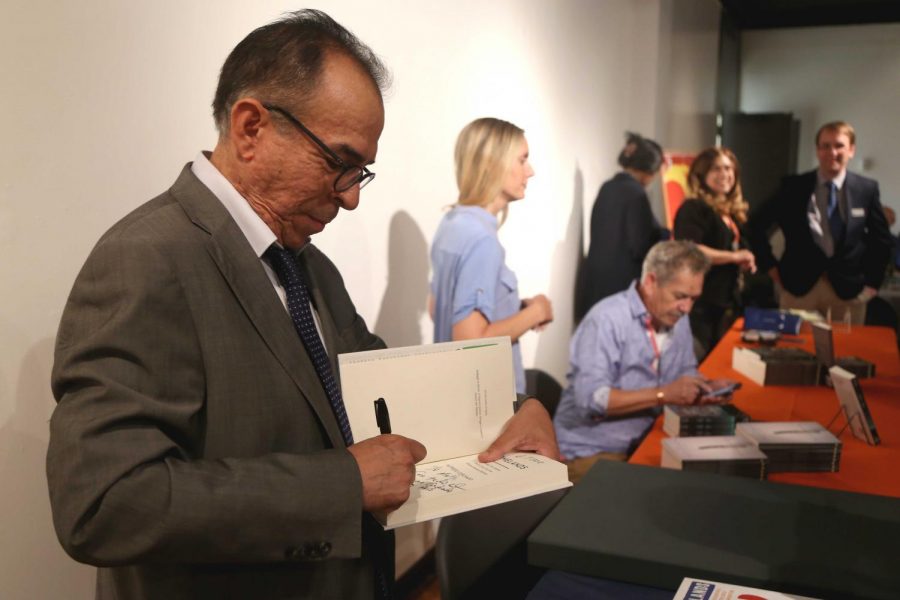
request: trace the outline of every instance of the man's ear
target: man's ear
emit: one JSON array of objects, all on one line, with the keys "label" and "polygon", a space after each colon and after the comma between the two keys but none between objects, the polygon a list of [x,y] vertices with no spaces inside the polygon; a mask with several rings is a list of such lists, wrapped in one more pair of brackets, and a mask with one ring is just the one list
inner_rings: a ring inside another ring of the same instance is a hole
[{"label": "man's ear", "polygon": [[253,98],[242,98],[233,105],[230,114],[230,126],[228,134],[234,147],[242,159],[249,160],[254,156],[262,134],[271,124],[270,112],[264,108],[260,102]]}]

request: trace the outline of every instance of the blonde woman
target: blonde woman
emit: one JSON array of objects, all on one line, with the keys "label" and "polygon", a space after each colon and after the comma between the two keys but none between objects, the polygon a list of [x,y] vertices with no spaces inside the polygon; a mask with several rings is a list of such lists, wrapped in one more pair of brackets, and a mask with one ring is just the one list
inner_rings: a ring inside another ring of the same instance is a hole
[{"label": "blonde woman", "polygon": [[674,225],[674,238],[695,242],[703,253],[710,259],[712,266],[705,280],[701,297],[695,303],[690,315],[691,328],[698,347],[698,359],[702,359],[718,342],[740,313],[740,272],[745,271],[756,272],[755,259],[742,232],[747,219],[748,206],[742,196],[740,181],[740,166],[733,152],[725,147],[712,147],[704,150],[694,160],[688,174],[689,191],[692,197],[683,203],[676,214]]},{"label": "blonde woman", "polygon": [[505,218],[510,204],[524,198],[528,180],[535,173],[529,162],[529,149],[523,130],[508,122],[492,118],[481,118],[467,125],[458,136],[455,151],[456,175],[459,192],[458,201],[443,218],[436,233],[431,250],[432,275],[431,290],[431,311],[434,323],[434,342],[509,335],[512,339],[516,386],[518,393],[524,393],[525,379],[518,339],[527,331],[543,327],[553,319],[551,302],[543,295],[520,300],[516,276],[505,264],[505,252],[498,239],[497,230]]}]

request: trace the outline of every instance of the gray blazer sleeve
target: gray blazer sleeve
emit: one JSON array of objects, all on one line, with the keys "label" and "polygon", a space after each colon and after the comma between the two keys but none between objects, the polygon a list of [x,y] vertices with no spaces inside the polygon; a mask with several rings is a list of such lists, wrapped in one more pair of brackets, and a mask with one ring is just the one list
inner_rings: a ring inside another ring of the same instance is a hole
[{"label": "gray blazer sleeve", "polygon": [[[77,560],[101,566],[141,563],[274,562],[297,558],[296,548],[329,546],[329,558],[355,558],[361,552],[361,484],[357,465],[345,448],[331,448],[324,430],[282,365],[272,357],[263,338],[206,258],[199,260],[155,242],[161,231],[118,233],[101,240],[78,277],[61,320],[51,384],[58,404],[51,420],[47,472],[55,528],[65,550]],[[351,323],[352,332],[339,333],[365,346],[379,343],[360,323]],[[186,236],[176,228],[172,237]]]}]

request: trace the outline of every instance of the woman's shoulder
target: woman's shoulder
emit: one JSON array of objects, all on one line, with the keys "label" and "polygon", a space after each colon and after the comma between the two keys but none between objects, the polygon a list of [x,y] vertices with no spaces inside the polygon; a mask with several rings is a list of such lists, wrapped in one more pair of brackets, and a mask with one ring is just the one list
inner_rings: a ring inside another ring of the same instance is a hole
[{"label": "woman's shoulder", "polygon": [[[436,233],[434,240],[434,245],[448,249],[453,249],[458,252],[476,247],[499,247],[500,243],[497,235],[496,220],[491,214],[478,207],[456,206],[444,215]],[[466,210],[475,207],[478,211]],[[485,214],[479,214],[479,210]]]},{"label": "woman's shoulder", "polygon": [[610,192],[629,192],[635,194],[641,195],[645,194],[645,190],[641,184],[633,177],[627,173],[623,172],[619,172],[610,179],[604,182],[600,189],[601,193],[605,191]]},{"label": "woman's shoulder", "polygon": [[679,214],[684,215],[689,215],[697,217],[706,217],[715,216],[715,213],[712,207],[705,201],[699,198],[693,197],[684,200],[680,206],[676,214],[676,219]]}]

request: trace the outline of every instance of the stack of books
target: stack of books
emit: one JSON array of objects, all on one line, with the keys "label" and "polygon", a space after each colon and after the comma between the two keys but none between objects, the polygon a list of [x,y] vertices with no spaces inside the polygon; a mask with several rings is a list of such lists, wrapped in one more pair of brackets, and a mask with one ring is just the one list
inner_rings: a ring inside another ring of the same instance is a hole
[{"label": "stack of books", "polygon": [[666,405],[664,411],[663,429],[666,434],[673,437],[717,436],[734,434],[736,423],[746,422],[750,421],[750,417],[731,404],[720,405],[708,404],[706,405]]},{"label": "stack of books", "polygon": [[817,422],[807,421],[799,422],[763,422],[743,423],[736,425],[736,434],[753,442],[768,458],[768,469],[769,473],[786,472],[835,472],[839,470],[842,444],[833,434]]},{"label": "stack of books", "polygon": [[768,457],[752,442],[740,436],[722,436],[665,438],[662,442],[662,454],[661,465],[666,468],[690,471],[697,471],[742,476],[761,480],[766,478]]},{"label": "stack of books", "polygon": [[736,346],[732,352],[732,368],[760,385],[817,385],[819,376],[819,369],[818,362],[815,356],[799,348],[765,347],[752,348]]}]

